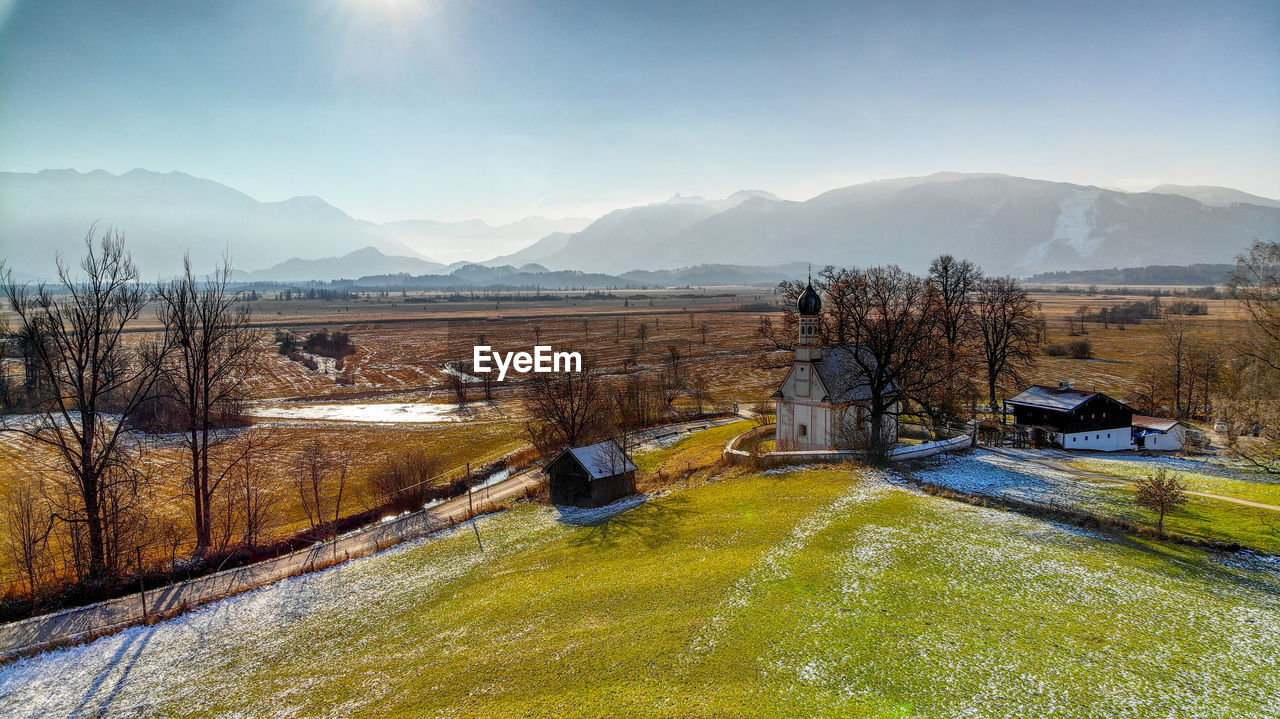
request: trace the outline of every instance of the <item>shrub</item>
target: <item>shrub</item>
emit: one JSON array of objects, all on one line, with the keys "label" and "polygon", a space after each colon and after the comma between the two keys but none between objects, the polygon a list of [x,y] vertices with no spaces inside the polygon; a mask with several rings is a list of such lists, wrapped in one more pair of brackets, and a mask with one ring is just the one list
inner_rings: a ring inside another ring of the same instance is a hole
[{"label": "shrub", "polygon": [[1047,355],[1055,357],[1068,357],[1074,359],[1088,359],[1092,358],[1092,348],[1091,343],[1087,340],[1075,340],[1067,343],[1052,343],[1044,346],[1043,350]]},{"label": "shrub", "polygon": [[1068,356],[1074,359],[1087,359],[1092,358],[1092,348],[1091,343],[1087,340],[1077,340],[1068,344]]},{"label": "shrub", "polygon": [[428,501],[433,493],[429,480],[439,474],[439,462],[422,451],[414,451],[392,459],[374,471],[367,479],[369,489],[379,503],[387,505],[399,510],[416,510]]},{"label": "shrub", "polygon": [[343,332],[330,332],[326,330],[319,330],[308,335],[303,345],[303,349],[309,353],[338,359],[354,354],[356,350],[352,344],[349,335]]}]

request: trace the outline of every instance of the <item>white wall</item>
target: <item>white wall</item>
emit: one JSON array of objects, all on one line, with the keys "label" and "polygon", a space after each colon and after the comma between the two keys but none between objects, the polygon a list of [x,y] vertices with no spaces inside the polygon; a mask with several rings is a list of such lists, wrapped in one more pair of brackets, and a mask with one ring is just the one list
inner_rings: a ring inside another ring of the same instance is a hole
[{"label": "white wall", "polygon": [[1184,448],[1186,433],[1185,427],[1180,424],[1163,434],[1150,434],[1145,437],[1145,449],[1159,451],[1179,451]]},{"label": "white wall", "polygon": [[1127,427],[1117,428],[1059,435],[1059,440],[1065,450],[1119,451],[1124,451],[1132,449],[1132,442],[1131,429]]}]

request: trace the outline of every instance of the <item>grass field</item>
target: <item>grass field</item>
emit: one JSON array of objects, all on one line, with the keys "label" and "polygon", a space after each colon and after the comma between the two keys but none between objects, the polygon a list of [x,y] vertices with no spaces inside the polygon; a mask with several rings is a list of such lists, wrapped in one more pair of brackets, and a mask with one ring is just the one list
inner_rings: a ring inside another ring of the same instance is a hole
[{"label": "grass field", "polygon": [[831,468],[768,473],[721,480],[653,498],[609,519],[527,504],[479,521],[478,537],[469,526],[207,607],[183,617],[0,668],[0,714],[17,717],[46,715],[496,717],[563,716],[852,717],[1259,717],[1280,714],[1280,574],[1239,560],[1182,548],[1106,539],[1052,524],[915,493],[872,471]]},{"label": "grass field", "polygon": [[[1116,477],[1128,481],[1117,488],[1123,492],[1129,515],[1147,523],[1155,522],[1155,512],[1132,506],[1133,480],[1148,475],[1157,468],[1164,467],[1181,480],[1188,490],[1245,500],[1280,507],[1280,478],[1262,473],[1226,470],[1195,460],[1165,457],[1121,458],[1092,457],[1070,461],[1071,466],[1090,472]],[[1280,554],[1280,511],[1244,506],[1211,498],[1191,495],[1185,506],[1166,518],[1166,529],[1191,536],[1240,543]]]},{"label": "grass field", "polygon": [[[995,453],[979,451],[963,457],[949,457],[927,461],[911,472],[916,478],[968,493],[1008,498],[1085,511],[1100,516],[1126,520],[1154,528],[1157,514],[1135,504],[1135,485],[1130,481],[1109,481]],[[1245,506],[1210,498],[1190,496],[1188,503],[1165,518],[1165,531],[1197,538],[1242,544],[1273,553],[1280,553],[1280,512]],[[1148,458],[1140,462],[1137,457],[1123,460],[1094,457],[1067,460],[1067,467],[1090,473],[1114,476],[1119,480],[1129,480],[1163,463],[1178,465],[1186,460]],[[1262,496],[1274,486],[1265,484],[1247,491],[1240,489],[1251,483],[1238,478],[1233,492],[1221,492],[1225,496],[1253,495]]]}]

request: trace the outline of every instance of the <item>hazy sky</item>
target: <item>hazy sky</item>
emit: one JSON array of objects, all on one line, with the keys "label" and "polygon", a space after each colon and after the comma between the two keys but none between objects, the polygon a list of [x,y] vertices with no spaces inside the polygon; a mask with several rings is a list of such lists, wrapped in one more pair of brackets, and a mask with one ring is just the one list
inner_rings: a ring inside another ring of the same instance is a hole
[{"label": "hazy sky", "polygon": [[507,221],[528,215],[589,214],[681,193],[721,196],[751,186],[797,200],[853,181],[945,171],[990,171],[1135,189],[1163,182],[1227,185],[1272,197],[1280,197],[1280,2],[1261,2],[750,3],[473,0],[252,0],[241,2],[0,0],[0,169],[26,171],[52,167],[177,170],[225,183],[264,201],[316,194],[358,217],[381,220],[421,217]]}]

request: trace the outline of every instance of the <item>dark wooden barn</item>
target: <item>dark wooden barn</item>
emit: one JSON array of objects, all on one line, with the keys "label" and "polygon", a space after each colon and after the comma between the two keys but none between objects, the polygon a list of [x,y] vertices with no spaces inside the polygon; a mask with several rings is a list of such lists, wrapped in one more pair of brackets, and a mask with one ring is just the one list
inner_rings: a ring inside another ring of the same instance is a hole
[{"label": "dark wooden barn", "polygon": [[554,504],[582,507],[599,507],[636,492],[635,472],[636,466],[618,444],[611,439],[594,444],[567,449],[548,465],[551,499]]},{"label": "dark wooden barn", "polygon": [[1007,400],[1005,404],[1013,412],[1017,426],[1033,434],[1035,444],[1057,446],[1067,449],[1080,449],[1106,451],[1120,451],[1132,448],[1131,427],[1134,412],[1131,407],[1100,392],[1092,392],[1075,389],[1068,382],[1055,387],[1036,385]]}]

